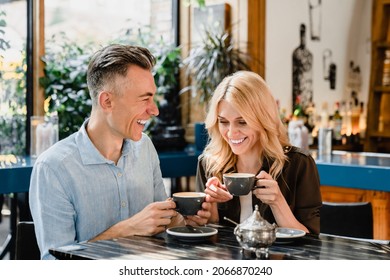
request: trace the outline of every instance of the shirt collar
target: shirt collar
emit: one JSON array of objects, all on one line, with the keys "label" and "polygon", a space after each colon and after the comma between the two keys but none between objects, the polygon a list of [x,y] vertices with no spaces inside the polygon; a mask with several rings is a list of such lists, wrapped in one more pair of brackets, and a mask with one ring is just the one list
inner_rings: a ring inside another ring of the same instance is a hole
[{"label": "shirt collar", "polygon": [[[84,121],[81,127],[77,133],[76,137],[76,141],[81,157],[83,164],[101,164],[105,163],[112,164],[113,161],[106,159],[97,149],[92,142],[87,133],[86,129],[89,119]],[[126,156],[130,153],[131,149],[131,140],[125,138],[123,145],[122,152],[122,156]]]}]

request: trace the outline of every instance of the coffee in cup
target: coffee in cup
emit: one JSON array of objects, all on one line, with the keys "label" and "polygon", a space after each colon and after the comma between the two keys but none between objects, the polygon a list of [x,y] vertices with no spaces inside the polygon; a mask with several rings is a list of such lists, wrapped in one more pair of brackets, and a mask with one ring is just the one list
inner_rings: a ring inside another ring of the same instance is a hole
[{"label": "coffee in cup", "polygon": [[202,192],[177,192],[172,195],[173,199],[173,200],[176,204],[176,211],[183,215],[183,216],[187,216],[196,215],[198,211],[202,209],[202,204],[205,200],[206,194]]},{"label": "coffee in cup", "polygon": [[223,178],[225,186],[232,195],[237,196],[247,195],[253,188],[255,185],[256,181],[255,174],[249,173],[228,173],[223,175]]}]

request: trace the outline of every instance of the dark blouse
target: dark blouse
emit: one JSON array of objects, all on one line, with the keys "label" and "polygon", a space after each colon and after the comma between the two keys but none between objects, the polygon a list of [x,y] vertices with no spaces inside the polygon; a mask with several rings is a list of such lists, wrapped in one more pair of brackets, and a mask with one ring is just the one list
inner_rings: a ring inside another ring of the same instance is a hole
[{"label": "dark blouse", "polygon": [[[285,147],[284,149],[289,159],[285,164],[282,173],[277,179],[281,191],[297,220],[307,227],[311,233],[319,234],[320,230],[320,208],[322,204],[322,200],[320,190],[320,184],[318,172],[314,159],[307,153],[296,147]],[[239,197],[234,196],[232,200],[224,203],[218,203],[219,223],[233,226],[230,222],[224,220],[223,217],[227,217],[234,221],[239,222],[240,218],[240,204]],[[207,180],[204,163],[200,157],[198,165],[196,180],[196,187],[197,191],[204,191]],[[252,194],[252,202],[253,208],[256,203],[259,207],[260,213],[269,223],[274,223],[275,219],[271,210],[267,204],[264,204]],[[270,164],[265,159],[262,169],[268,173]]]}]

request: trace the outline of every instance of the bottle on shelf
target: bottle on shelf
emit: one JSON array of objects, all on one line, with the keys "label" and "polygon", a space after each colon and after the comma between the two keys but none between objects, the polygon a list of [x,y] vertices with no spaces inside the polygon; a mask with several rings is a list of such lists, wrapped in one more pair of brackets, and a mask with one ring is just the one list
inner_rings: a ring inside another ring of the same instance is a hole
[{"label": "bottle on shelf", "polygon": [[309,150],[309,135],[308,130],[304,123],[302,119],[294,119],[289,122],[288,127],[288,134],[290,142],[293,146],[295,146],[299,147],[304,150],[307,151]]},{"label": "bottle on shelf", "polygon": [[359,128],[360,138],[363,139],[365,138],[365,135],[367,123],[367,117],[365,108],[364,103],[365,102],[360,102],[360,109],[359,124]]},{"label": "bottle on shelf", "polygon": [[342,135],[346,135],[346,102],[344,101],[342,101],[341,104],[339,111],[342,118],[342,124],[341,133]]},{"label": "bottle on shelf", "polygon": [[323,102],[321,109],[320,118],[320,123],[318,131],[318,152],[320,156],[329,156],[331,155],[332,147],[332,129],[329,124],[328,102]]},{"label": "bottle on shelf", "polygon": [[361,110],[359,104],[359,102],[356,106],[353,104],[352,103],[351,114],[351,122],[352,130],[351,134],[355,136],[358,135],[359,135],[360,131],[359,126],[360,118],[360,114]]},{"label": "bottle on shelf", "polygon": [[327,102],[323,102],[322,104],[320,116],[320,128],[328,128],[329,126],[329,117],[328,108],[328,104]]},{"label": "bottle on shelf", "polygon": [[385,58],[383,64],[382,81],[382,86],[390,86],[390,50],[386,50],[385,53]]},{"label": "bottle on shelf", "polygon": [[311,132],[311,134],[312,140],[314,145],[318,144],[318,132],[320,125],[321,120],[320,119],[320,111],[316,109],[314,102],[313,105],[313,110],[312,114],[313,122],[313,128]]},{"label": "bottle on shelf", "polygon": [[287,128],[289,120],[288,115],[287,117],[287,112],[286,108],[281,108],[280,104],[280,100],[278,98],[276,101],[279,113],[280,119],[286,128]]},{"label": "bottle on shelf", "polygon": [[314,102],[310,102],[308,107],[307,107],[305,111],[305,115],[307,116],[307,125],[308,127],[310,132],[312,131],[315,125],[315,106]]},{"label": "bottle on shelf", "polygon": [[341,107],[339,111],[342,118],[342,125],[341,130],[342,140],[342,144],[344,145],[350,142],[350,138],[352,133],[352,125],[351,118],[352,112],[350,108],[352,106],[352,102],[341,101]]},{"label": "bottle on shelf", "polygon": [[383,116],[379,116],[378,127],[378,132],[383,132],[384,130],[384,123]]},{"label": "bottle on shelf", "polygon": [[347,103],[345,119],[346,119],[346,129],[345,133],[347,137],[350,137],[352,134],[352,112],[353,102],[351,101]]},{"label": "bottle on shelf", "polygon": [[293,119],[296,120],[302,120],[305,124],[306,120],[306,116],[303,108],[301,102],[301,97],[299,96],[297,96],[293,112]]},{"label": "bottle on shelf", "polygon": [[341,135],[342,127],[342,117],[339,110],[340,110],[340,104],[341,103],[337,102],[335,104],[335,109],[332,120],[333,122],[333,140],[335,145],[339,145],[342,144],[342,133]]},{"label": "bottle on shelf", "polygon": [[307,117],[306,127],[308,128],[308,138],[309,146],[313,145],[314,143],[314,137],[313,133],[316,125],[316,111],[314,102],[310,102],[309,106],[306,108],[305,113],[305,114]]},{"label": "bottle on shelf", "polygon": [[299,147],[304,150],[309,150],[309,142],[308,129],[306,126],[307,118],[303,109],[301,105],[301,101],[300,96],[297,96],[296,104],[295,105],[292,118],[288,124],[288,133],[291,144],[295,146]]}]

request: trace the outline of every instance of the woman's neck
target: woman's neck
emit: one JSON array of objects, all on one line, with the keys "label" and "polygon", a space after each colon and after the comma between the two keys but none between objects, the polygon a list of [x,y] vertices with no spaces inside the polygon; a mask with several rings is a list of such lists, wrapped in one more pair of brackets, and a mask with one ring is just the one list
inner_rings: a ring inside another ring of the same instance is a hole
[{"label": "woman's neck", "polygon": [[238,156],[237,165],[236,163],[237,172],[257,174],[261,168],[262,164],[258,155],[254,154],[253,155],[247,156]]}]

